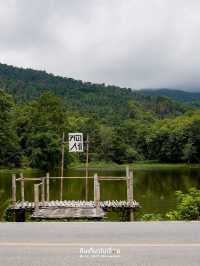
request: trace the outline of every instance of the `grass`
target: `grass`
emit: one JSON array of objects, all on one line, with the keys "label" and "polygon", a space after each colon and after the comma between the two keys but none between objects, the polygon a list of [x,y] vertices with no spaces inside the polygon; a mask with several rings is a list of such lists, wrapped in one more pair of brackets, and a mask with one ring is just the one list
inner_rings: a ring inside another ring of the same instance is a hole
[{"label": "grass", "polygon": [[0,173],[5,171],[8,172],[9,172],[9,171],[13,173],[13,172],[18,173],[24,172],[28,173],[29,172],[38,171],[38,169],[28,168],[8,168],[4,167],[6,168],[0,168]]},{"label": "grass", "polygon": [[[90,162],[89,164],[89,168],[92,169],[106,169],[104,168],[113,169],[124,169],[127,165],[131,168],[138,169],[162,169],[169,169],[174,168],[172,169],[181,168],[193,168],[200,167],[200,164],[190,164],[178,163],[174,164],[170,163],[161,163],[149,161],[140,161],[142,162],[138,162],[127,164],[118,164],[111,162]],[[85,164],[83,163],[75,163],[68,165],[68,168],[71,169],[81,169],[85,168]]]},{"label": "grass", "polygon": [[[108,162],[101,161],[97,162],[90,162],[89,165],[89,169],[98,169],[123,170],[127,166],[131,167],[130,168],[142,170],[161,169],[159,170],[170,169],[191,168],[200,168],[200,164],[193,164],[177,163],[171,164],[173,163],[160,163],[153,161],[140,161],[132,163],[126,164],[119,164],[112,162]],[[27,172],[25,173],[36,171],[36,172],[41,170],[37,169],[27,168],[9,168],[11,169],[5,168],[0,168],[0,174],[4,172],[5,171],[9,172],[9,171],[13,173],[14,172],[17,174],[21,172]],[[85,169],[85,163],[75,162],[66,166],[65,168],[72,169]]]}]

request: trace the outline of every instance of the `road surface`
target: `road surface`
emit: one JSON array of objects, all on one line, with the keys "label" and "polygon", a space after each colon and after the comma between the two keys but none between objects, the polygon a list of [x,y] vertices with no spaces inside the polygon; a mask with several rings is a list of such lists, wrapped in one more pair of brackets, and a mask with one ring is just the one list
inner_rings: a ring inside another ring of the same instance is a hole
[{"label": "road surface", "polygon": [[108,222],[66,223],[58,223],[51,222],[47,223],[0,223],[0,266],[38,266],[42,266],[95,265],[115,265],[160,266],[164,265],[169,266],[195,266],[200,265],[200,222],[141,222],[113,223]]}]

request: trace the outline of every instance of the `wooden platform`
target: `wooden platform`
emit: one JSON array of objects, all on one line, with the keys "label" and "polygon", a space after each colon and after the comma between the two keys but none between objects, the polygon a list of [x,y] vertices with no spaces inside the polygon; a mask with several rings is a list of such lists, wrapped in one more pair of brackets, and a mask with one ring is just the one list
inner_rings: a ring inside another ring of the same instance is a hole
[{"label": "wooden platform", "polygon": [[[47,209],[52,208],[80,208],[82,209],[87,208],[85,209],[91,208],[93,209],[97,207],[94,201],[77,201],[73,200],[69,201],[63,200],[65,201],[60,201],[56,200],[58,201],[51,201],[39,202],[39,208]],[[100,201],[98,205],[104,210],[109,209],[118,209],[123,208],[132,209],[136,209],[140,208],[140,207],[139,203],[133,200],[134,201],[126,201],[110,200],[108,201]],[[13,210],[14,209],[34,209],[35,207],[35,203],[26,201],[24,202],[17,202],[15,206],[11,206],[7,209]]]},{"label": "wooden platform", "polygon": [[[63,178],[83,178],[87,181],[87,177],[50,177],[49,173],[42,177],[32,178],[25,178],[22,172],[18,178],[14,173],[12,176],[12,205],[7,210],[7,217],[13,221],[24,221],[26,218],[26,214],[32,215],[32,218],[45,219],[55,219],[86,218],[96,219],[103,218],[106,211],[118,211],[123,213],[123,215],[127,213],[133,216],[133,212],[140,207],[139,203],[134,200],[133,193],[133,171],[130,171],[127,165],[126,170],[126,175],[121,177],[105,176],[100,176],[96,173],[93,177],[94,197],[92,201],[88,201],[88,197],[87,184],[85,185],[86,189],[85,194],[85,200],[63,200]],[[126,183],[127,191],[127,200],[113,200],[101,201],[100,188],[100,182],[106,180],[122,180]],[[50,179],[60,179],[60,200],[50,201]],[[25,201],[25,182],[30,180],[38,182],[34,184],[34,202]],[[20,182],[20,187],[21,201],[17,201],[17,186],[16,182]]]},{"label": "wooden platform", "polygon": [[34,211],[34,212],[31,217],[31,218],[36,219],[71,219],[69,218],[78,219],[103,219],[105,215],[105,212],[100,208],[73,208],[75,207],[69,208],[63,207],[59,208],[52,207],[48,208],[42,208],[37,211]]}]

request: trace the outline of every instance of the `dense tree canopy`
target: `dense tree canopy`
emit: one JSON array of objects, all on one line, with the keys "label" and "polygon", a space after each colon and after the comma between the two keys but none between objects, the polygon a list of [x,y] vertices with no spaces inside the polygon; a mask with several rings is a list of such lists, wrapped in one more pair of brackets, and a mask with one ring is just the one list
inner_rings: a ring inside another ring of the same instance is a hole
[{"label": "dense tree canopy", "polygon": [[0,165],[18,165],[19,163],[19,158],[20,156],[19,151],[18,140],[15,127],[14,126],[14,122],[15,118],[14,113],[13,107],[14,109],[14,103],[12,99],[12,97],[0,90]]},{"label": "dense tree canopy", "polygon": [[[90,160],[97,161],[101,160],[119,163],[133,162],[139,160],[155,160],[163,162],[184,162],[191,163],[200,161],[200,110],[189,107],[173,101],[166,97],[142,96],[129,89],[123,89],[113,86],[106,86],[102,84],[93,84],[55,76],[39,71],[19,69],[0,64],[0,107],[0,166],[11,165],[41,168],[51,168],[59,166],[60,156],[62,131],[67,135],[70,132],[83,132],[84,136],[89,133],[90,143]],[[78,156],[68,153],[66,148],[66,163],[75,160],[85,161],[85,153]]]}]

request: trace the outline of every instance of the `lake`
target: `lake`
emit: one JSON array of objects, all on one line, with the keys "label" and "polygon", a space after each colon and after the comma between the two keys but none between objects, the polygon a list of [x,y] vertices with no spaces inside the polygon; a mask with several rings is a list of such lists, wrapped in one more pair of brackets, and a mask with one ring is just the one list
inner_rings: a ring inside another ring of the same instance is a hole
[{"label": "lake", "polygon": [[[176,204],[175,191],[180,190],[185,192],[192,187],[200,188],[200,165],[196,166],[192,166],[176,168],[177,167],[158,168],[152,167],[154,168],[138,169],[134,170],[134,199],[139,202],[142,208],[137,213],[135,217],[138,221],[143,213],[165,213],[170,210],[175,208]],[[110,200],[119,199],[126,200],[126,183],[123,181],[101,181],[101,200]],[[11,175],[14,173],[19,174],[19,172],[11,170],[0,170],[0,220],[3,220],[3,214],[11,199]],[[63,183],[64,190],[63,191],[63,199],[70,200],[72,199],[77,200],[85,199],[85,179],[65,179]],[[124,176],[126,171],[117,169],[113,170],[103,169],[97,169],[95,170],[90,170],[88,175],[92,176],[96,171],[99,175],[108,176]],[[60,191],[60,184],[59,180],[50,180],[50,199],[53,200],[59,199]],[[25,200],[33,201],[33,181],[25,182]],[[23,172],[25,177],[35,177],[44,176],[45,173],[37,170],[25,170]],[[65,171],[65,176],[84,176],[84,170],[73,170]],[[93,179],[88,179],[88,196],[89,200],[93,200]],[[120,220],[120,217],[118,213],[109,213],[107,220]],[[54,172],[50,172],[50,176],[58,176],[58,174]],[[20,188],[18,187],[17,197],[20,199]]]}]

